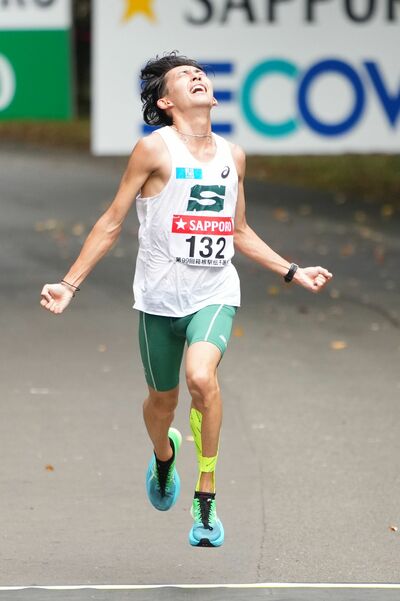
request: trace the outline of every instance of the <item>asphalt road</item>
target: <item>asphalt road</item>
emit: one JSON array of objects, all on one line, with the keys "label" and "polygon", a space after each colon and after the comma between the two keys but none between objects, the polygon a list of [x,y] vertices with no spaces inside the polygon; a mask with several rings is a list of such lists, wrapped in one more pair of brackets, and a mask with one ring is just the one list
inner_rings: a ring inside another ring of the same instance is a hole
[{"label": "asphalt road", "polygon": [[141,404],[146,391],[137,343],[138,316],[131,306],[137,227],[135,209],[131,211],[118,244],[94,270],[65,314],[54,317],[38,305],[42,284],[60,280],[77,254],[87,232],[112,198],[125,164],[121,159],[94,159],[84,154],[4,146],[0,146],[0,297],[1,485],[0,585],[306,582],[400,582],[400,502],[400,351],[399,216],[374,206],[337,196],[252,182],[247,183],[247,220],[276,251],[304,266],[322,263],[336,276],[324,293],[316,296],[298,287],[282,285],[279,278],[237,255],[236,262],[242,281],[243,300],[229,348],[219,369],[225,410],[217,475],[218,511],[226,529],[226,543],[220,550],[190,548],[187,538],[191,523],[189,511],[196,475],[196,461],[188,421],[189,399],[184,384],[175,422],[185,437],[178,464],[182,482],[181,499],[169,513],[158,513],[147,503],[143,481],[151,450],[142,421]]}]

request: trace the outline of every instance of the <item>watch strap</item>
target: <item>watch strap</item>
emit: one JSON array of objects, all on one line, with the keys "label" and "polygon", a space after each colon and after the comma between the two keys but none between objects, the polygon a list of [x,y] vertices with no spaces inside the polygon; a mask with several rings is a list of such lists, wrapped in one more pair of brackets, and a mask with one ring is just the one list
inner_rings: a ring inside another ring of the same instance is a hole
[{"label": "watch strap", "polygon": [[296,272],[299,267],[297,264],[293,263],[292,263],[287,273],[284,277],[285,282],[291,282]]}]

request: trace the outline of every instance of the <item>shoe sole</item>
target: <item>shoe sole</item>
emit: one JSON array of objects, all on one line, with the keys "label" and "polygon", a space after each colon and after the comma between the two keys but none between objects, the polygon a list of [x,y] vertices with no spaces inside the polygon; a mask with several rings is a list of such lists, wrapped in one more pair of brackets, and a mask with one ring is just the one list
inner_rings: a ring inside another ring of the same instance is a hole
[{"label": "shoe sole", "polygon": [[191,543],[192,546],[200,547],[215,548],[219,547],[223,543],[216,544],[212,544],[208,539],[204,538],[205,539],[202,539],[196,544]]},{"label": "shoe sole", "polygon": [[180,494],[180,478],[178,473],[176,469],[176,459],[180,449],[182,442],[182,436],[179,430],[175,428],[171,427],[168,431],[168,435],[172,440],[174,444],[175,456],[175,492],[172,503],[169,509],[174,506]]},{"label": "shoe sole", "polygon": [[169,427],[168,434],[169,438],[171,438],[174,444],[175,450],[175,460],[176,458],[178,453],[182,442],[182,436],[180,432],[175,428],[171,427],[170,429]]},{"label": "shoe sole", "polygon": [[203,538],[199,541],[195,540],[197,539],[189,538],[190,545],[196,547],[211,548],[215,548],[219,547],[223,544],[224,540],[223,536],[222,539],[216,539],[216,541],[211,541],[207,538]]},{"label": "shoe sole", "polygon": [[224,540],[224,531],[221,521],[220,523],[221,533],[219,537],[213,541],[207,538],[203,538],[199,540],[194,537],[191,530],[189,534],[189,542],[191,546],[200,547],[209,547],[207,548],[215,547],[219,547],[223,544]]}]

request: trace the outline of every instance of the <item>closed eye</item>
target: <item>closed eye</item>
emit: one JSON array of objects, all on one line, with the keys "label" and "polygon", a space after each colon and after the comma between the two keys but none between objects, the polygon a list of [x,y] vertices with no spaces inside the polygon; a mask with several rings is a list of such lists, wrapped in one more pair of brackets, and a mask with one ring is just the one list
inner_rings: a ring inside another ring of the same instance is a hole
[{"label": "closed eye", "polygon": [[[189,70],[185,69],[180,72],[179,75],[184,75],[189,74],[192,72]],[[206,75],[205,72],[199,69],[197,69],[193,72],[197,75],[197,74]]]}]

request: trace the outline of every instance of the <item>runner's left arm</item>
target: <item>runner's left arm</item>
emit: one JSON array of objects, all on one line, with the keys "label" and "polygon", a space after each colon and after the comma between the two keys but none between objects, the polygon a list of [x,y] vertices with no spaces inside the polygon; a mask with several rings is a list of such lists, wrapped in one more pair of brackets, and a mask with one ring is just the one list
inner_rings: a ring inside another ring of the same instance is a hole
[{"label": "runner's left arm", "polygon": [[[238,195],[235,219],[235,228],[234,239],[235,249],[264,267],[282,276],[286,275],[289,269],[291,264],[265,243],[248,224],[246,220],[245,208],[244,180],[246,159],[243,151],[239,146],[233,145],[232,152],[238,173],[239,181]],[[313,292],[319,292],[330,280],[333,276],[328,270],[320,266],[297,269],[293,279],[294,282]]]}]

